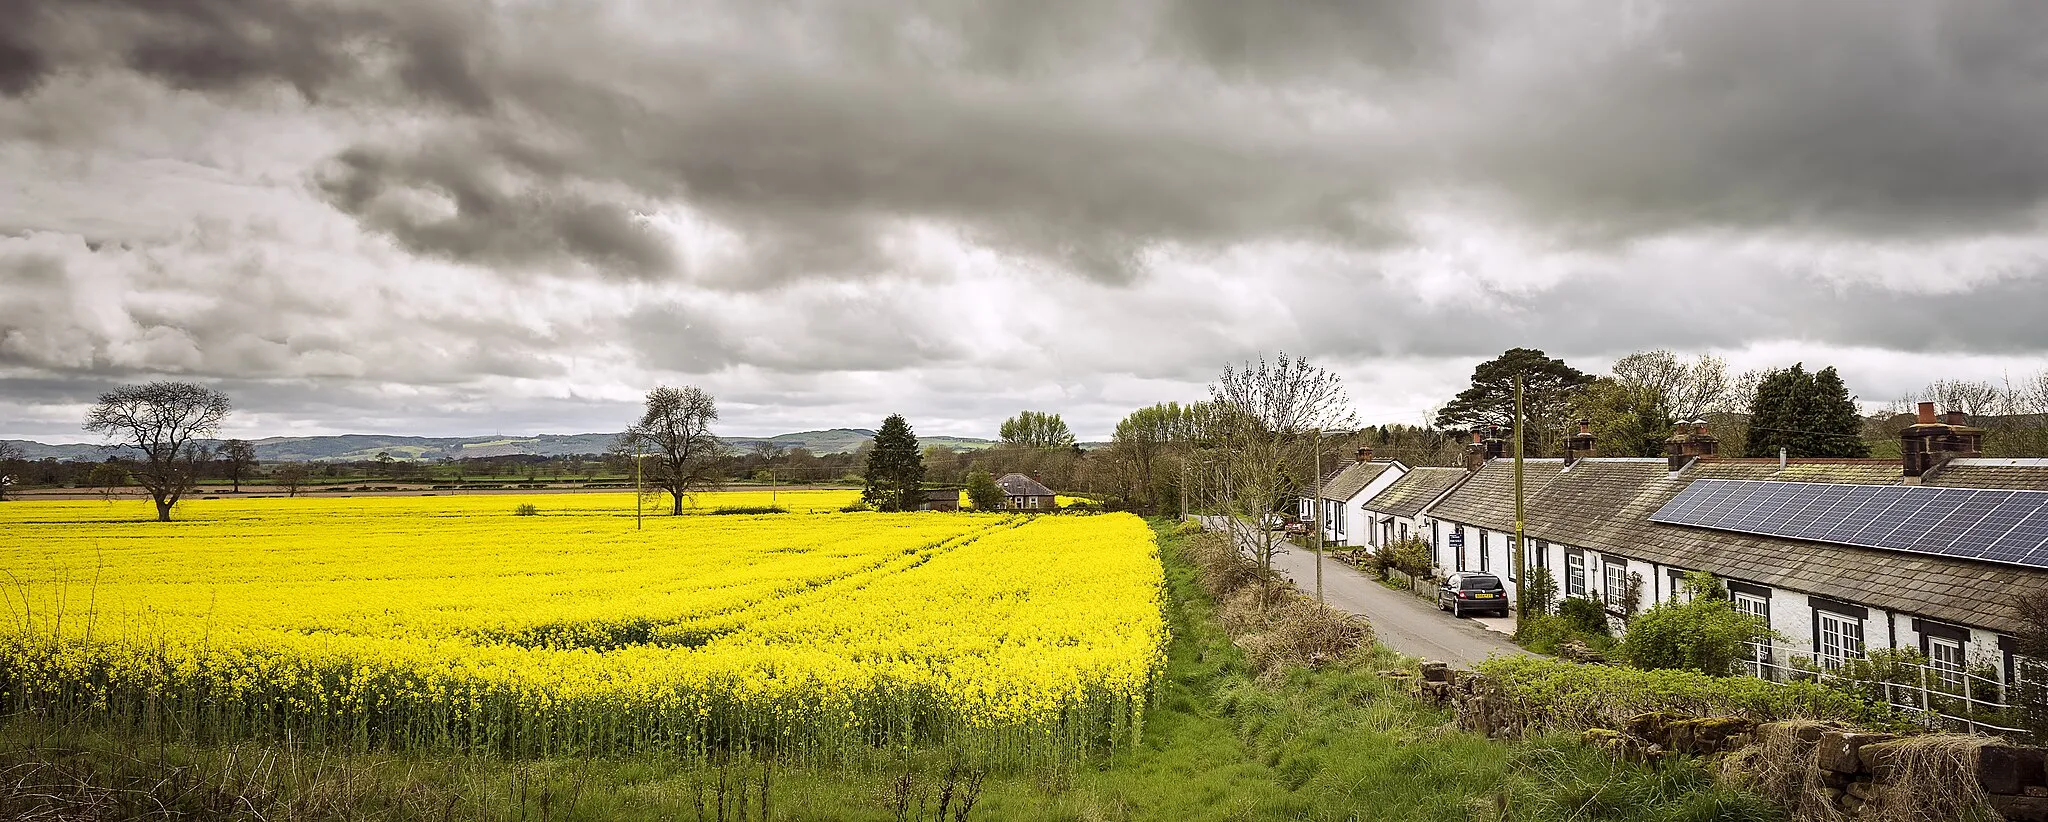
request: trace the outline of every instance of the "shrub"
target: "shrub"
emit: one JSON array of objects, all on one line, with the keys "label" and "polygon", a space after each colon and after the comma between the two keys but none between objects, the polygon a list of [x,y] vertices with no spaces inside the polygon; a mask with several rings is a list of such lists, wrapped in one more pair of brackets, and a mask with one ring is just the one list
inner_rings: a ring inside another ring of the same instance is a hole
[{"label": "shrub", "polygon": [[1633,666],[1648,669],[1684,669],[1725,676],[1746,656],[1747,644],[1773,635],[1761,620],[1739,612],[1725,599],[1700,598],[1687,602],[1668,602],[1657,605],[1632,620],[1620,645],[1622,656]]},{"label": "shrub", "polygon": [[844,513],[869,512],[877,510],[873,506],[864,500],[845,505],[838,510]]},{"label": "shrub", "polygon": [[1412,577],[1428,576],[1431,566],[1429,546],[1418,537],[1410,536],[1395,541],[1379,548],[1372,555],[1371,564],[1374,571],[1384,577],[1389,569],[1398,570]]},{"label": "shrub", "polygon": [[522,503],[515,507],[514,512],[515,516],[536,516],[539,512],[537,505],[530,503]]},{"label": "shrub", "polygon": [[1548,568],[1538,567],[1530,570],[1527,580],[1524,585],[1525,607],[1527,615],[1549,615],[1556,604],[1558,589],[1554,576]]},{"label": "shrub", "polygon": [[788,509],[780,506],[724,506],[715,509],[709,513],[716,515],[772,514],[788,513]]},{"label": "shrub", "polygon": [[1631,716],[1664,710],[1692,716],[1732,716],[1763,722],[1800,718],[1842,721],[1880,729],[1902,728],[1901,719],[1889,708],[1846,692],[1807,682],[1781,684],[1751,677],[1718,677],[1687,670],[1650,670],[1608,665],[1589,665],[1530,657],[1494,657],[1476,666],[1490,686],[1507,698],[1499,703],[1514,714],[1512,724],[1529,731],[1555,730],[1577,731],[1592,727],[1621,728]]},{"label": "shrub", "polygon": [[1601,636],[1610,636],[1608,620],[1604,607],[1599,601],[1584,596],[1575,596],[1564,599],[1557,607],[1557,614],[1567,622],[1574,631]]},{"label": "shrub", "polygon": [[1576,640],[1596,651],[1604,652],[1613,646],[1613,640],[1605,634],[1582,631],[1571,621],[1558,615],[1533,612],[1518,619],[1514,640],[1524,647],[1541,654],[1556,656],[1560,653],[1565,643]]}]

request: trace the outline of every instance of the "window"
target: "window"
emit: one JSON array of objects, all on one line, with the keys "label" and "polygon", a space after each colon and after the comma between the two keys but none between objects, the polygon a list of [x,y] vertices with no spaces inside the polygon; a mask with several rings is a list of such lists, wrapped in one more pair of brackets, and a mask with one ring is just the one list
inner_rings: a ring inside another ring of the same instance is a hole
[{"label": "window", "polygon": [[1299,501],[1299,510],[1297,520],[1304,522],[1311,521],[1314,517],[1313,509],[1314,505],[1313,501],[1307,498],[1304,498]]},{"label": "window", "polygon": [[1607,607],[1617,611],[1623,607],[1628,585],[1628,567],[1626,561],[1603,558],[1604,586],[1604,600]]},{"label": "window", "polygon": [[1382,539],[1383,543],[1391,545],[1394,537],[1393,522],[1391,517],[1379,522],[1382,530]]},{"label": "window", "polygon": [[1430,530],[1430,542],[1432,549],[1438,558],[1438,565],[1441,566],[1442,548],[1440,528],[1438,523],[1433,520],[1429,522]]},{"label": "window", "polygon": [[1533,541],[1534,551],[1533,567],[1544,568],[1548,568],[1548,550],[1549,546],[1546,541],[1539,539]]},{"label": "window", "polygon": [[[1759,641],[1748,643],[1749,647],[1745,656],[1744,665],[1751,675],[1768,678],[1764,664],[1771,661],[1771,642],[1767,637]],[[1769,601],[1755,595],[1736,592],[1732,594],[1733,605],[1739,613],[1762,620],[1768,627],[1769,619]]]},{"label": "window", "polygon": [[1930,667],[1934,669],[1944,689],[1959,692],[1963,683],[1964,667],[1962,643],[1951,639],[1929,636],[1926,640],[1927,656]]},{"label": "window", "polygon": [[1689,601],[1689,597],[1685,591],[1684,580],[1684,571],[1674,568],[1668,571],[1669,583],[1669,589],[1667,593],[1667,599],[1672,602],[1678,602]]},{"label": "window", "polygon": [[1403,540],[1407,539],[1409,535],[1408,530],[1409,527],[1407,523],[1403,522],[1398,524],[1399,534],[1399,538]]},{"label": "window", "polygon": [[1330,513],[1332,528],[1340,543],[1348,532],[1345,505],[1339,504],[1332,506],[1326,506]]},{"label": "window", "polygon": [[1863,630],[1862,621],[1854,617],[1825,611],[1816,611],[1816,628],[1815,648],[1818,661],[1825,670],[1838,670],[1847,660],[1863,657]]},{"label": "window", "polygon": [[1490,572],[1490,557],[1489,532],[1480,528],[1479,535],[1479,544],[1478,548],[1479,568],[1480,572]]},{"label": "window", "polygon": [[1026,497],[1026,507],[1035,509],[1039,507],[1039,497],[1034,495]]},{"label": "window", "polygon": [[1583,553],[1575,550],[1568,549],[1566,554],[1567,564],[1567,572],[1565,582],[1565,592],[1567,596],[1584,596],[1587,592],[1587,580],[1585,559]]},{"label": "window", "polygon": [[1515,554],[1515,547],[1516,543],[1514,535],[1508,535],[1507,540],[1510,547],[1506,560],[1509,581],[1516,581],[1518,572]]}]

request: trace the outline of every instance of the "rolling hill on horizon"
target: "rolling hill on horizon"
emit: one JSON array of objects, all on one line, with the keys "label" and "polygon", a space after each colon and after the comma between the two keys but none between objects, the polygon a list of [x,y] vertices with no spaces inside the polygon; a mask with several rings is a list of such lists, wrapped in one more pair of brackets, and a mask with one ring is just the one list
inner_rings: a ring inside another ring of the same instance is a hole
[{"label": "rolling hill on horizon", "polygon": [[[464,459],[527,455],[549,457],[606,453],[616,436],[613,432],[562,435],[443,437],[355,434],[300,437],[272,437],[250,440],[256,447],[258,460],[268,462],[318,462],[371,460],[381,452],[402,460]],[[763,442],[790,448],[802,447],[819,454],[852,452],[874,435],[871,429],[843,428],[780,434],[772,437],[722,437],[728,448],[743,451]],[[20,447],[27,459],[97,460],[119,453],[125,449],[88,443],[48,444],[29,440],[0,440]],[[920,445],[974,451],[996,445],[994,440],[937,435],[920,437]]]}]

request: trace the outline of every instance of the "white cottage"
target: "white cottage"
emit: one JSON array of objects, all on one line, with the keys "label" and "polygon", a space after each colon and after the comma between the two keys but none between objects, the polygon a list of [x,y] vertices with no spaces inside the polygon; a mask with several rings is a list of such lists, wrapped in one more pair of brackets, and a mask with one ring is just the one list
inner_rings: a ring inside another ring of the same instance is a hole
[{"label": "white cottage", "polygon": [[[1374,460],[1371,447],[1358,448],[1354,460],[1325,475],[1319,487],[1323,503],[1322,527],[1325,544],[1337,546],[1354,546],[1366,544],[1369,520],[1362,506],[1364,501],[1379,493],[1411,469],[1397,460]],[[1304,522],[1315,521],[1315,497],[1305,496],[1299,499],[1299,519]]]}]

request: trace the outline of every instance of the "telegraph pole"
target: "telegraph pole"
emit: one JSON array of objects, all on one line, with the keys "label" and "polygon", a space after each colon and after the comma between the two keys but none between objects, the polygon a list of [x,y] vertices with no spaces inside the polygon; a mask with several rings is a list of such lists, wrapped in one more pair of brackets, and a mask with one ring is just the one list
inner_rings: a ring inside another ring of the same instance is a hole
[{"label": "telegraph pole", "polygon": [[1525,547],[1524,472],[1524,422],[1523,418],[1524,376],[1518,373],[1515,378],[1514,433],[1514,550],[1513,565],[1516,581],[1516,612],[1518,621],[1526,615],[1526,593],[1528,578]]},{"label": "telegraph pole", "polygon": [[1316,599],[1319,604],[1324,603],[1323,582],[1323,563],[1325,518],[1323,510],[1323,476],[1321,472],[1321,431],[1317,429],[1314,435],[1315,456],[1314,460],[1315,482],[1315,499],[1312,509],[1315,520],[1315,573]]}]

